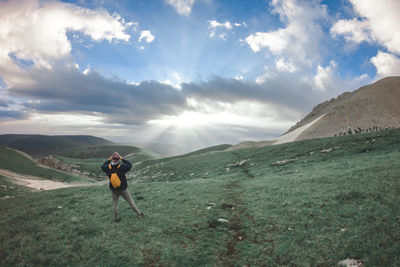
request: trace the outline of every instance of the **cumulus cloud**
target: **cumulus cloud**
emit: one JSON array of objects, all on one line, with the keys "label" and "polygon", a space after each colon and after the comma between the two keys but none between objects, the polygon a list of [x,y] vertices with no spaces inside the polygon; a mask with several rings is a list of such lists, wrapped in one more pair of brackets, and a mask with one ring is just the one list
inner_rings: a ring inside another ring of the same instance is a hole
[{"label": "cumulus cloud", "polygon": [[46,2],[13,0],[14,1],[0,1],[0,74],[4,82],[9,86],[21,81],[21,77],[25,71],[23,66],[27,64],[40,67],[51,68],[54,61],[66,58],[70,55],[71,49],[71,44],[67,37],[67,32],[75,31],[80,32],[97,42],[104,40],[111,41],[116,40],[127,41],[131,38],[125,31],[132,23],[126,23],[119,15],[111,15],[104,10],[93,10],[82,8],[72,4],[53,1]]},{"label": "cumulus cloud", "polygon": [[263,49],[267,49],[273,54],[279,56],[283,55],[297,61],[305,63],[310,59],[318,58],[319,54],[315,51],[320,51],[319,46],[320,42],[323,38],[324,34],[320,22],[325,21],[328,16],[325,5],[321,5],[317,2],[301,2],[301,6],[297,0],[273,0],[271,4],[273,12],[279,15],[281,20],[285,27],[273,31],[263,32],[257,32],[248,36],[245,41],[255,53]]},{"label": "cumulus cloud", "polygon": [[297,68],[292,61],[285,61],[285,59],[284,58],[280,58],[277,62],[276,60],[276,69],[279,71],[290,72],[294,72],[298,69]]},{"label": "cumulus cloud", "polygon": [[400,58],[399,58],[392,54],[383,52],[378,50],[378,54],[374,57],[372,57],[370,61],[374,64],[377,70],[377,76],[380,78],[387,76],[399,76],[400,74]]},{"label": "cumulus cloud", "polygon": [[[210,38],[214,37],[216,35],[218,28],[226,29],[227,30],[231,30],[232,28],[232,26],[230,22],[228,21],[221,23],[215,20],[210,20],[208,21],[210,32]],[[222,34],[218,37],[222,38],[220,37],[224,38],[224,34]]]},{"label": "cumulus cloud", "polygon": [[264,33],[265,32],[258,32],[247,37],[245,40],[254,52],[259,52],[263,48],[268,48],[272,53],[277,54],[281,53],[287,45],[289,37],[288,38],[287,30],[283,29],[277,31]]},{"label": "cumulus cloud", "polygon": [[193,4],[194,4],[195,0],[166,0],[166,3],[174,7],[174,8],[178,14],[188,16],[191,12]]},{"label": "cumulus cloud", "polygon": [[88,66],[82,73],[85,75],[87,75],[90,71],[90,67]]},{"label": "cumulus cloud", "polygon": [[364,42],[376,42],[388,49],[388,51],[396,54],[400,54],[400,2],[397,0],[375,0],[371,1],[355,0],[350,0],[358,17],[350,20],[339,20],[331,29],[331,33],[334,35],[343,35],[347,41],[358,43]]},{"label": "cumulus cloud", "polygon": [[333,36],[343,35],[346,41],[350,41],[358,44],[364,41],[372,42],[374,39],[368,27],[368,21],[361,21],[356,18],[351,20],[340,20],[333,25],[330,31]]},{"label": "cumulus cloud", "polygon": [[148,30],[144,30],[143,32],[142,30],[140,36],[138,40],[140,43],[143,39],[148,43],[150,43],[154,41],[155,37],[155,36],[150,33],[152,32]]},{"label": "cumulus cloud", "polygon": [[[332,61],[327,65],[323,63],[327,58],[326,48],[330,35],[324,31],[324,24],[330,23],[331,19],[327,11],[327,7],[318,1],[276,0],[271,1],[272,12],[279,15],[280,20],[284,26],[267,32],[257,32],[248,36],[245,41],[254,52],[259,52],[264,50],[268,51],[267,58],[274,60],[274,64],[265,65],[264,73],[256,78],[256,84],[268,84],[272,81],[276,81],[280,80],[282,84],[288,81],[288,76],[293,83],[292,86],[306,95],[314,93],[313,102],[318,104],[318,99],[323,100],[322,95],[325,99],[336,96],[344,91],[356,89],[370,80],[368,76],[351,80],[343,80],[336,71],[338,67],[336,62]],[[307,84],[307,86],[300,87],[295,84]]]},{"label": "cumulus cloud", "polygon": [[236,22],[232,23],[228,21],[223,22],[219,22],[216,20],[208,20],[209,30],[210,32],[209,37],[212,38],[216,37],[222,40],[225,40],[229,32],[233,30],[233,27],[247,27],[247,25],[245,22],[241,23]]},{"label": "cumulus cloud", "polygon": [[314,76],[314,81],[317,89],[324,91],[325,91],[331,88],[334,88],[336,78],[334,72],[337,66],[337,62],[331,61],[329,65],[330,66],[325,67],[325,68],[319,65],[318,64],[317,73],[315,77]]},{"label": "cumulus cloud", "polygon": [[335,36],[344,36],[345,40],[354,44],[358,44],[365,42],[381,45],[387,49],[390,53],[379,51],[376,56],[370,59],[376,68],[377,72],[377,78],[392,75],[400,75],[399,59],[396,55],[400,55],[400,2],[396,0],[369,1],[355,0],[351,0],[351,2],[357,17],[350,20],[340,20],[333,25],[330,32]]}]

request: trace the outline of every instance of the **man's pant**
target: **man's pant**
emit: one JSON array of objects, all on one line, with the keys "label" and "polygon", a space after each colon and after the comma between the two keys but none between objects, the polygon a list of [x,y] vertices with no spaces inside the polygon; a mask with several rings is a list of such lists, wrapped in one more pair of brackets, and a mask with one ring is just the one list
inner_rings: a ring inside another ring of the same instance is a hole
[{"label": "man's pant", "polygon": [[118,208],[118,204],[119,196],[121,195],[129,204],[135,213],[140,214],[140,212],[133,200],[131,195],[127,189],[123,191],[117,191],[111,190],[112,192],[113,206],[114,218],[117,219],[119,218]]}]

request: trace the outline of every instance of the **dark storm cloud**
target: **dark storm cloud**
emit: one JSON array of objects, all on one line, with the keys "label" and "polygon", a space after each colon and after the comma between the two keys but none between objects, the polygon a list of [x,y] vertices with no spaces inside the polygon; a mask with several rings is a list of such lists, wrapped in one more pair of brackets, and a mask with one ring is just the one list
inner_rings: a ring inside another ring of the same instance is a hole
[{"label": "dark storm cloud", "polygon": [[4,100],[6,99],[1,98],[1,95],[0,97],[0,107],[8,107],[8,103],[9,105],[8,101]]},{"label": "dark storm cloud", "polygon": [[108,115],[111,117],[118,115],[119,119],[131,123],[137,122],[139,123],[164,114],[176,114],[186,105],[186,101],[183,95],[173,87],[153,81],[147,81],[137,85],[131,85],[119,80],[108,79],[94,72],[85,75],[72,68],[64,68],[66,69],[33,71],[29,74],[35,82],[32,84],[21,85],[10,88],[10,93],[19,96],[25,97],[35,101],[31,101],[25,106],[39,111],[60,112],[96,112]]},{"label": "dark storm cloud", "polygon": [[0,120],[9,119],[23,119],[28,117],[26,112],[15,110],[0,110]]},{"label": "dark storm cloud", "polygon": [[328,96],[327,93],[315,91],[312,83],[298,79],[298,75],[286,74],[282,74],[262,83],[249,82],[232,79],[225,79],[220,77],[216,77],[212,80],[208,82],[184,84],[182,86],[185,96],[189,96],[195,98],[213,101],[220,101],[230,103],[244,100],[257,101],[270,104],[277,106],[286,107],[303,112],[308,110],[317,103]]},{"label": "dark storm cloud", "polygon": [[186,110],[195,108],[188,105],[186,99],[193,98],[200,102],[206,102],[211,105],[216,102],[233,103],[241,101],[256,101],[273,105],[277,109],[289,109],[304,113],[310,110],[312,106],[329,97],[326,93],[312,89],[313,83],[301,80],[298,76],[288,74],[276,76],[261,84],[217,77],[207,82],[191,83],[183,83],[181,91],[171,86],[154,81],[145,81],[137,85],[132,85],[120,80],[107,78],[95,72],[85,75],[73,68],[61,68],[50,70],[36,69],[29,72],[30,78],[35,82],[28,84],[16,86],[9,89],[11,94],[32,100],[25,103],[26,108],[47,112],[95,112],[105,115],[106,120],[127,124],[140,124],[152,119],[157,119],[164,115],[176,115]]}]

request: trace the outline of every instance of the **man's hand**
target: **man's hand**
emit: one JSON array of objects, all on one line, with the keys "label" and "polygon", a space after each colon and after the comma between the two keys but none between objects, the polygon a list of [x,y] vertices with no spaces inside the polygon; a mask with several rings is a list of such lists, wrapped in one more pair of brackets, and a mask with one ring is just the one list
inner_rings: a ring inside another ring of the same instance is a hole
[{"label": "man's hand", "polygon": [[123,157],[121,155],[120,158],[121,162],[123,159]]},{"label": "man's hand", "polygon": [[111,156],[107,159],[110,161],[112,161],[112,156]]}]

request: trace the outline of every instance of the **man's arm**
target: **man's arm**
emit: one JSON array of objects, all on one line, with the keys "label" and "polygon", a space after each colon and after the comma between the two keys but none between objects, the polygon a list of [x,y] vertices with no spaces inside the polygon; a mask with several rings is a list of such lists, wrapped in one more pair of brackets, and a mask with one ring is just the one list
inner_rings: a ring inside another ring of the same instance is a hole
[{"label": "man's arm", "polygon": [[129,161],[122,158],[121,157],[121,161],[124,163],[122,163],[120,169],[121,167],[121,171],[123,171],[125,173],[129,171],[132,167],[132,165]]},{"label": "man's arm", "polygon": [[103,171],[104,172],[108,173],[108,165],[110,164],[111,160],[107,160],[101,167],[101,168]]}]

